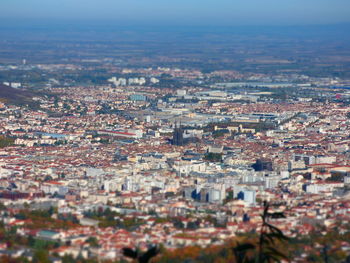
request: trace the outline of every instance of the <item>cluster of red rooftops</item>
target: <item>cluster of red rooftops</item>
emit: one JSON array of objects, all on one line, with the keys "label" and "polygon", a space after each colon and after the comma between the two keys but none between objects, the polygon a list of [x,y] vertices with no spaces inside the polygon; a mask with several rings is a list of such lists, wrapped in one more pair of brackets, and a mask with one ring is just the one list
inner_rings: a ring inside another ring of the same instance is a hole
[{"label": "cluster of red rooftops", "polygon": [[[155,87],[125,87],[99,86],[58,88],[51,91],[60,96],[58,102],[53,98],[40,98],[40,107],[36,110],[0,103],[0,136],[13,139],[11,145],[0,149],[0,201],[8,212],[0,214],[0,220],[8,227],[16,226],[18,235],[61,242],[66,245],[50,250],[51,254],[91,257],[114,260],[121,258],[121,249],[126,246],[144,249],[153,244],[162,244],[170,249],[186,246],[198,245],[203,247],[223,244],[241,233],[259,232],[264,200],[276,205],[271,208],[276,211],[284,211],[286,218],[272,220],[288,236],[308,235],[320,225],[327,230],[337,227],[339,232],[349,231],[345,225],[350,223],[350,121],[348,117],[350,108],[336,101],[327,103],[307,100],[239,102],[227,101],[213,103],[206,101],[196,104],[184,101],[174,90]],[[251,116],[258,113],[268,113],[282,120],[268,129],[263,129],[252,122],[239,125],[235,122],[208,124],[213,115],[224,118],[239,116]],[[24,210],[47,210],[52,207],[55,211],[50,215],[52,220],[72,220],[71,228],[35,227],[33,219],[18,218],[17,214]],[[174,145],[172,133],[176,123],[181,123],[188,136],[193,135],[197,138],[181,145]],[[173,71],[173,76],[190,78],[198,76],[199,72]],[[130,97],[134,94],[143,94],[149,98],[144,101],[133,101]],[[95,237],[99,247],[90,245],[89,237]],[[191,87],[186,92],[192,94],[204,89]],[[0,251],[9,248],[0,241]],[[350,249],[349,242],[344,241],[341,246]],[[209,159],[212,155],[219,156],[220,161]],[[104,218],[104,213],[109,213],[109,221]],[[224,74],[238,74],[233,72],[220,72]]]}]

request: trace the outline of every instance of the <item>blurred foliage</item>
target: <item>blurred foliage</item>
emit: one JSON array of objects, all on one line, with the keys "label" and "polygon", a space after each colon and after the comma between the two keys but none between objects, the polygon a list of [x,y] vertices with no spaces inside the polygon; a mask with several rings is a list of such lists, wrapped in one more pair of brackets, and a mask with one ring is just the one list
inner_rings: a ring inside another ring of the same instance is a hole
[{"label": "blurred foliage", "polygon": [[205,160],[212,162],[221,162],[222,160],[222,154],[220,153],[213,153],[209,152],[211,153],[206,153],[204,157]]},{"label": "blurred foliage", "polygon": [[1,136],[0,137],[0,148],[2,148],[13,145],[14,143],[14,139]]},{"label": "blurred foliage", "polygon": [[124,256],[135,260],[140,263],[147,263],[153,258],[159,254],[160,250],[157,246],[155,246],[150,248],[146,251],[147,252],[141,253],[138,249],[134,250],[129,248],[123,248],[123,254]]}]

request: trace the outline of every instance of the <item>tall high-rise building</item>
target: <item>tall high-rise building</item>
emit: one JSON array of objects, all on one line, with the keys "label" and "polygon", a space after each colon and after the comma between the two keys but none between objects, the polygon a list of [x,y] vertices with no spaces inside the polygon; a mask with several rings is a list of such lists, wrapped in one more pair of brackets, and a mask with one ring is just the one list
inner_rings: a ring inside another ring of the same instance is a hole
[{"label": "tall high-rise building", "polygon": [[184,145],[183,130],[181,126],[181,123],[179,126],[176,122],[175,125],[175,127],[173,133],[173,139],[172,141],[173,145],[181,146]]}]

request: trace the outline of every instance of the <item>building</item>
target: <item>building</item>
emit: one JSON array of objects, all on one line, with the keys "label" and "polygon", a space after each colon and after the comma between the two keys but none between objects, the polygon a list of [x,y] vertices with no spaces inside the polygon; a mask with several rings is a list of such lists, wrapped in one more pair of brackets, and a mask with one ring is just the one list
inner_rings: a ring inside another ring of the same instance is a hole
[{"label": "building", "polygon": [[260,159],[256,160],[255,164],[252,165],[252,167],[253,167],[255,171],[262,171],[266,170],[269,171],[273,171],[272,162],[268,160],[263,160]]},{"label": "building", "polygon": [[141,138],[143,137],[143,133],[141,130],[137,130],[119,131],[113,131],[103,130],[99,130],[97,133],[100,135],[105,135],[115,137],[133,138],[138,139],[136,138]]},{"label": "building", "polygon": [[147,97],[141,94],[132,94],[129,98],[130,100],[135,101],[147,101]]},{"label": "building", "polygon": [[175,124],[175,128],[173,132],[173,138],[172,143],[173,145],[182,146],[184,145],[183,130],[180,123],[180,126],[177,126],[176,122]]},{"label": "building", "polygon": [[256,192],[257,191],[253,190],[244,189],[237,194],[237,198],[244,201],[245,202],[249,205],[254,205],[256,201]]}]

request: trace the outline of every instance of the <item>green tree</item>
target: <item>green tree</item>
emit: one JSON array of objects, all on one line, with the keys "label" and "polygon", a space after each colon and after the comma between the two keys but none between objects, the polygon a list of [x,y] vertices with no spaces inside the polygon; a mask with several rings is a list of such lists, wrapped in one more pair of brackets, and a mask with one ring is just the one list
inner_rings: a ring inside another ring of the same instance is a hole
[{"label": "green tree", "polygon": [[222,160],[222,154],[220,153],[207,153],[206,155],[205,153],[204,159],[208,161],[215,162],[221,162]]},{"label": "green tree", "polygon": [[85,241],[90,244],[90,246],[94,247],[98,247],[99,246],[98,241],[96,237],[90,237]]},{"label": "green tree", "polygon": [[34,254],[33,259],[33,263],[48,263],[50,262],[49,257],[48,251],[43,249],[41,249],[37,250]]}]

